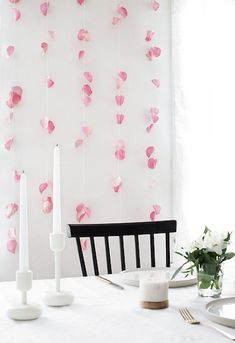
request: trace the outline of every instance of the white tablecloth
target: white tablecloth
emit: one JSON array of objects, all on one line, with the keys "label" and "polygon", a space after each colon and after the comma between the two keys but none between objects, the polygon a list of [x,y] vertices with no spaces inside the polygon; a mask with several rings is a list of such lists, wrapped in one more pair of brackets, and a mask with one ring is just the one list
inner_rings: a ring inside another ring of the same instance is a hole
[{"label": "white tablecloth", "polygon": [[[205,319],[204,309],[205,303],[212,299],[198,298],[196,286],[168,290],[170,305],[168,309],[160,310],[144,310],[139,307],[138,288],[127,286],[125,291],[121,291],[98,280],[94,277],[72,278],[62,280],[62,288],[71,291],[75,294],[75,302],[71,307],[55,308],[43,307],[42,317],[37,320],[25,322],[15,322],[6,317],[5,310],[7,303],[15,299],[18,295],[13,282],[0,283],[0,343],[7,343],[86,343],[143,343],[172,342],[177,343],[198,342],[202,343],[215,342],[228,342],[228,339],[208,328],[198,325],[194,326],[185,323],[178,313],[178,307],[188,306],[197,319]],[[40,280],[33,282],[33,288],[29,294],[29,300],[40,302],[45,290],[52,288],[54,284],[53,280]],[[233,280],[225,284],[224,296],[235,296]],[[224,327],[222,328],[235,335],[235,329]],[[118,275],[111,275],[112,280],[119,281]]]}]

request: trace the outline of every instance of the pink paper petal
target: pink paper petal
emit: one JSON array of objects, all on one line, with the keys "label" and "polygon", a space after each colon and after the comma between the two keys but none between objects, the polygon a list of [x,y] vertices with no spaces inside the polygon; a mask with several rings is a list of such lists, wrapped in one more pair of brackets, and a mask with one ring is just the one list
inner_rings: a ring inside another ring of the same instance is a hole
[{"label": "pink paper petal", "polygon": [[153,47],[151,48],[152,50],[153,56],[158,57],[161,55],[161,49],[158,47]]},{"label": "pink paper petal", "polygon": [[151,117],[154,124],[155,123],[159,120],[159,119],[158,115],[154,114],[153,113]]},{"label": "pink paper petal", "polygon": [[154,36],[154,32],[150,30],[148,30],[145,38],[145,41],[151,41],[153,36]]},{"label": "pink paper petal", "polygon": [[40,7],[41,12],[45,17],[47,15],[49,7],[49,2],[45,2],[41,4]]},{"label": "pink paper petal", "polygon": [[118,125],[122,124],[122,123],[124,119],[124,115],[122,114],[116,114],[116,120],[117,124],[120,124]]},{"label": "pink paper petal", "polygon": [[83,139],[77,139],[74,144],[75,144],[75,148],[79,148],[83,143]]},{"label": "pink paper petal", "polygon": [[82,250],[84,251],[88,250],[88,239],[80,239],[81,243]]},{"label": "pink paper petal", "polygon": [[90,217],[91,215],[91,209],[90,208],[86,206],[85,208],[84,206],[84,210],[87,216]]},{"label": "pink paper petal", "polygon": [[5,215],[7,219],[8,217],[8,219],[17,212],[18,208],[18,205],[15,203],[9,203],[8,205],[7,203],[5,210]]},{"label": "pink paper petal", "polygon": [[154,151],[154,147],[153,146],[149,146],[146,150],[146,155],[148,158],[152,155]]},{"label": "pink paper petal", "polygon": [[54,123],[50,120],[48,122],[48,128],[47,129],[49,134],[50,134],[54,131],[55,127]]},{"label": "pink paper petal", "polygon": [[122,6],[119,6],[117,9],[117,13],[123,17],[124,18],[126,18],[128,14],[128,12],[126,8]]},{"label": "pink paper petal", "polygon": [[79,203],[76,207],[76,212],[79,214],[83,211],[85,206],[84,203]]},{"label": "pink paper petal", "polygon": [[116,89],[120,89],[121,88],[123,84],[123,80],[119,78],[117,78],[116,81]]},{"label": "pink paper petal", "polygon": [[85,0],[77,0],[77,2],[80,6],[81,5],[83,4]]},{"label": "pink paper petal", "polygon": [[21,12],[17,9],[16,8],[12,8],[12,14],[15,21],[18,21],[19,20],[21,16]]},{"label": "pink paper petal", "polygon": [[150,211],[150,220],[153,221],[155,220],[156,213],[154,212],[156,211],[152,211],[151,213]]},{"label": "pink paper petal", "polygon": [[157,88],[160,87],[160,80],[156,79],[152,79],[152,82]]},{"label": "pink paper petal", "polygon": [[49,119],[48,117],[44,117],[44,118],[40,120],[40,124],[42,128],[47,130],[48,134],[50,134],[54,131],[55,127],[54,123],[50,120]]},{"label": "pink paper petal", "polygon": [[19,0],[9,0],[10,3],[15,4],[21,1]]},{"label": "pink paper petal", "polygon": [[119,75],[119,77],[123,80],[121,81],[125,82],[127,78],[127,73],[123,71],[120,71],[118,75]]},{"label": "pink paper petal", "polygon": [[13,45],[12,47],[11,45],[7,47],[6,50],[7,56],[10,57],[13,55],[15,49]]},{"label": "pink paper petal", "polygon": [[84,57],[85,53],[85,51],[84,50],[80,50],[78,53],[78,60],[80,60]]},{"label": "pink paper petal", "polygon": [[55,31],[52,30],[48,30],[48,34],[51,39],[54,39],[55,37]]},{"label": "pink paper petal", "polygon": [[48,43],[44,42],[41,43],[41,47],[42,49],[44,54],[46,54],[46,53],[48,49]]},{"label": "pink paper petal", "polygon": [[21,174],[16,171],[18,170],[13,170],[12,173],[13,177],[16,182],[19,182],[21,177]]},{"label": "pink paper petal", "polygon": [[88,127],[82,127],[82,129],[81,127],[82,131],[85,135],[85,136],[89,137],[91,135],[92,131],[92,129]]},{"label": "pink paper petal", "polygon": [[116,26],[115,25],[120,21],[120,18],[117,17],[113,17],[112,21],[112,25]]},{"label": "pink paper petal", "polygon": [[149,112],[150,112],[151,115],[158,115],[160,111],[159,110],[158,108],[150,108]]},{"label": "pink paper petal", "polygon": [[76,218],[79,223],[81,223],[84,218],[85,218],[86,214],[84,211],[81,215],[79,215],[77,214]]},{"label": "pink paper petal", "polygon": [[90,96],[92,94],[92,90],[90,86],[88,84],[84,84],[82,88],[82,91],[88,96]]},{"label": "pink paper petal", "polygon": [[49,183],[45,182],[39,185],[39,192],[42,193],[48,188],[48,184]]},{"label": "pink paper petal", "polygon": [[21,100],[22,96],[22,92],[23,92],[21,87],[17,86],[13,87],[12,87],[10,92],[9,94],[9,98],[6,103],[9,108],[14,108]]},{"label": "pink paper petal", "polygon": [[85,79],[89,82],[91,83],[93,81],[93,77],[91,73],[89,72],[84,72],[83,74]]},{"label": "pink paper petal", "polygon": [[9,239],[7,242],[7,249],[10,253],[15,254],[15,252],[17,247],[17,243],[16,239]]},{"label": "pink paper petal", "polygon": [[84,96],[82,99],[83,102],[86,107],[88,107],[91,103],[92,100],[91,99],[89,96]]},{"label": "pink paper petal", "polygon": [[148,134],[149,133],[150,133],[153,127],[153,124],[149,124],[151,125],[147,126],[146,130]]},{"label": "pink paper petal", "polygon": [[122,106],[124,102],[125,99],[124,96],[122,96],[116,95],[115,98],[116,103],[118,106]]},{"label": "pink paper petal", "polygon": [[155,169],[157,163],[157,159],[156,159],[152,157],[150,159],[149,157],[148,164],[148,168],[151,169]]},{"label": "pink paper petal", "polygon": [[124,160],[125,158],[125,150],[122,148],[116,148],[115,155],[116,159],[119,160]]},{"label": "pink paper petal", "polygon": [[48,196],[44,197],[43,196],[42,203],[42,209],[43,213],[48,214],[52,211],[53,207],[53,202],[52,197]]},{"label": "pink paper petal", "polygon": [[161,208],[158,204],[154,205],[153,206],[154,210],[156,215],[160,214]]},{"label": "pink paper petal", "polygon": [[157,1],[153,0],[151,2],[151,6],[154,11],[157,11],[159,9],[160,5]]},{"label": "pink paper petal", "polygon": [[120,176],[116,178],[115,178],[113,182],[113,186],[114,192],[118,193],[120,188],[122,184],[122,180]]},{"label": "pink paper petal", "polygon": [[15,138],[11,137],[7,139],[4,145],[5,149],[8,151],[10,151],[12,147],[14,140],[14,139]]},{"label": "pink paper petal", "polygon": [[90,40],[90,36],[87,30],[83,29],[80,29],[78,32],[77,36],[78,40],[84,41],[88,41]]},{"label": "pink paper petal", "polygon": [[54,81],[52,79],[48,78],[47,83],[47,87],[49,88],[53,87],[54,83]]}]

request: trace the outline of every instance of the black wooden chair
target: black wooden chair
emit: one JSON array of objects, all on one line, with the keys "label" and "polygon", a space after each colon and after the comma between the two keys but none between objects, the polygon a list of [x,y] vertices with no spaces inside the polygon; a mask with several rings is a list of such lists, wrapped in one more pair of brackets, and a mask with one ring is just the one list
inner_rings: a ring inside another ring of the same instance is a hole
[{"label": "black wooden chair", "polygon": [[124,241],[123,236],[134,236],[135,246],[136,268],[141,268],[139,241],[139,235],[150,235],[151,268],[156,266],[155,259],[155,249],[154,234],[165,234],[166,267],[170,267],[170,233],[176,232],[176,228],[177,224],[175,220],[165,220],[167,221],[145,222],[115,223],[97,224],[68,224],[68,237],[72,238],[76,238],[77,247],[83,276],[87,276],[87,270],[81,245],[80,238],[89,237],[91,246],[94,271],[95,275],[99,275],[99,271],[94,237],[104,237],[106,257],[107,269],[108,274],[112,274],[111,258],[110,254],[109,237],[114,236],[118,236],[119,240],[121,263],[121,269],[126,270],[125,256]]}]

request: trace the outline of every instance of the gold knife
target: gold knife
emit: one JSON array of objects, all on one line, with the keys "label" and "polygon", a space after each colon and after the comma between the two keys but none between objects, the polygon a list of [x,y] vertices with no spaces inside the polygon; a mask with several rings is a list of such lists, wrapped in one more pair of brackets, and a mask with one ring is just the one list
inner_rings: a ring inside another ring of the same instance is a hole
[{"label": "gold knife", "polygon": [[122,286],[118,284],[113,282],[110,280],[99,275],[100,276],[96,276],[99,280],[103,281],[119,289],[124,290],[126,289]]}]

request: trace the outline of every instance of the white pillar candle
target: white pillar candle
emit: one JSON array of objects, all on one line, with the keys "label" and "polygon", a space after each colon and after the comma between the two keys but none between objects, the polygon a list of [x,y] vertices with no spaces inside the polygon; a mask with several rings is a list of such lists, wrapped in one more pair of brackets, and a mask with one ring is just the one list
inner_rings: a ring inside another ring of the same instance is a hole
[{"label": "white pillar candle", "polygon": [[54,154],[53,175],[53,233],[60,233],[61,231],[61,201],[60,180],[60,151],[58,146],[57,145],[54,149]]},{"label": "white pillar candle", "polygon": [[19,244],[19,271],[22,272],[27,272],[29,269],[29,262],[28,241],[28,219],[27,198],[27,179],[25,173],[22,173],[20,180],[20,217]]},{"label": "white pillar candle", "polygon": [[145,308],[154,308],[158,309],[168,307],[168,281],[163,281],[151,279],[145,279],[147,280],[142,280],[140,283],[140,296],[141,306]]}]

